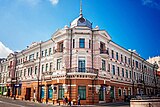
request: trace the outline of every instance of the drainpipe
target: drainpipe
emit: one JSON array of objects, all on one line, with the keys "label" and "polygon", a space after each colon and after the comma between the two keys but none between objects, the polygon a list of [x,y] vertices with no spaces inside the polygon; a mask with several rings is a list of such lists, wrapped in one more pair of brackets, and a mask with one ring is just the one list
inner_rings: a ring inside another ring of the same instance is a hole
[{"label": "drainpipe", "polygon": [[[71,38],[70,38],[70,71],[72,67],[72,29],[70,31],[71,31]],[[70,101],[71,101],[71,98],[72,96],[71,96],[71,82],[72,82],[70,77],[70,92],[69,92],[69,98],[70,98]],[[71,102],[70,102],[71,103]]]},{"label": "drainpipe", "polygon": [[132,77],[132,81],[133,85],[132,83],[132,90],[134,96],[135,94],[135,92],[134,87],[135,89],[134,85],[135,83],[134,78],[134,74],[132,62],[133,52],[131,50],[131,56],[130,61],[131,67]]},{"label": "drainpipe", "polygon": [[[16,73],[17,61],[17,53],[15,53],[15,64],[14,75],[16,80],[16,84],[15,85],[17,85],[17,77]],[[16,95],[17,89],[16,91],[17,87],[15,86],[15,90],[13,91],[15,91],[14,100],[16,100]]]},{"label": "drainpipe", "polygon": [[41,60],[41,41],[40,44],[40,50],[39,55],[40,53],[39,59],[39,63],[38,72],[37,81],[38,79],[38,83],[37,86],[38,84],[37,91],[37,101],[40,102],[41,102],[41,98],[39,92],[40,92],[41,94],[41,90],[39,91],[39,83],[40,85],[39,81],[40,82],[39,78],[40,74],[40,70]]},{"label": "drainpipe", "polygon": [[[143,79],[143,82],[142,80],[144,87],[143,88],[144,94],[146,94],[145,87],[145,83],[144,76],[145,78],[144,73],[144,67],[142,66]],[[143,59],[142,64],[143,66],[144,61]]]},{"label": "drainpipe", "polygon": [[[95,82],[96,76],[93,81],[92,79],[92,104],[94,104],[94,87],[95,83],[94,85]],[[94,31],[92,29],[92,44],[91,51],[92,55],[91,53],[92,61],[92,71],[93,69],[93,35]]]}]

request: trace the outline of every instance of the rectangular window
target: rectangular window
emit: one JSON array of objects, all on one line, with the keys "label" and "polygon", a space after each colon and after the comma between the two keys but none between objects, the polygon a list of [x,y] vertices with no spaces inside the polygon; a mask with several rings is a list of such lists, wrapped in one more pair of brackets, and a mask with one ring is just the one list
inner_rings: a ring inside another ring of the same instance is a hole
[{"label": "rectangular window", "polygon": [[51,86],[48,86],[48,99],[52,99],[53,97],[53,90]]},{"label": "rectangular window", "polygon": [[138,68],[138,61],[136,61],[136,68]]},{"label": "rectangular window", "polygon": [[52,71],[52,61],[50,64],[50,71]]},{"label": "rectangular window", "polygon": [[30,68],[28,68],[28,77],[30,74]]},{"label": "rectangular window", "polygon": [[128,63],[130,66],[130,58],[128,58]]},{"label": "rectangular window", "polygon": [[78,63],[78,71],[81,72],[85,72],[85,59],[83,58],[79,58]]},{"label": "rectangular window", "polygon": [[42,74],[44,71],[44,63],[42,66]]},{"label": "rectangular window", "polygon": [[85,48],[85,39],[80,38],[79,41],[79,47],[81,48]]},{"label": "rectangular window", "polygon": [[75,39],[73,39],[73,48],[75,48]]},{"label": "rectangular window", "polygon": [[123,55],[121,53],[121,62],[123,62]]},{"label": "rectangular window", "polygon": [[136,81],[136,73],[134,71],[134,78]]},{"label": "rectangular window", "polygon": [[134,59],[132,63],[133,63],[133,67],[134,65]]},{"label": "rectangular window", "polygon": [[62,99],[64,95],[64,89],[62,85],[60,85],[59,88],[58,95],[58,99]]},{"label": "rectangular window", "polygon": [[44,54],[44,51],[41,51],[41,55],[43,58]]},{"label": "rectangular window", "polygon": [[50,47],[49,49],[49,55],[51,55],[51,51],[52,51]]},{"label": "rectangular window", "polygon": [[38,57],[39,53],[37,51],[36,55],[36,59],[38,59]]},{"label": "rectangular window", "polygon": [[105,60],[102,60],[102,70],[106,71],[106,64]]},{"label": "rectangular window", "polygon": [[127,63],[127,57],[125,55],[125,63]]},{"label": "rectangular window", "polygon": [[47,48],[45,51],[45,56],[47,56]]},{"label": "rectangular window", "polygon": [[112,51],[112,58],[114,58],[114,51],[112,49],[111,53]]},{"label": "rectangular window", "polygon": [[91,40],[89,40],[89,48],[91,48]]},{"label": "rectangular window", "polygon": [[115,65],[112,65],[112,74],[115,75]]},{"label": "rectangular window", "polygon": [[122,68],[122,77],[124,77],[124,68]]},{"label": "rectangular window", "polygon": [[[29,61],[34,60],[34,54],[30,54],[32,55],[29,55]],[[19,59],[19,61],[20,61],[20,60]]]},{"label": "rectangular window", "polygon": [[109,56],[109,48],[107,48],[107,53]]},{"label": "rectangular window", "polygon": [[30,69],[30,75],[32,75],[32,66]]},{"label": "rectangular window", "polygon": [[57,59],[57,70],[60,70],[62,67],[62,59]]},{"label": "rectangular window", "polygon": [[130,70],[130,80],[132,77],[132,72]]},{"label": "rectangular window", "polygon": [[78,86],[78,93],[80,96],[81,101],[82,100],[86,100],[86,86]]},{"label": "rectangular window", "polygon": [[59,48],[58,51],[61,52],[63,52],[63,42],[61,42],[58,44]]},{"label": "rectangular window", "polygon": [[118,52],[116,52],[116,60],[120,59],[118,57]]},{"label": "rectangular window", "polygon": [[128,78],[128,70],[126,70],[126,78]]},{"label": "rectangular window", "polygon": [[108,64],[108,72],[110,72],[110,64]]},{"label": "rectangular window", "polygon": [[119,66],[118,68],[117,66],[117,71],[119,77],[120,75]]},{"label": "rectangular window", "polygon": [[45,71],[48,71],[48,64],[47,62]]},{"label": "rectangular window", "polygon": [[35,68],[35,74],[37,74],[37,70],[38,70],[36,65]]},{"label": "rectangular window", "polygon": [[24,76],[26,76],[26,69],[24,69]]}]

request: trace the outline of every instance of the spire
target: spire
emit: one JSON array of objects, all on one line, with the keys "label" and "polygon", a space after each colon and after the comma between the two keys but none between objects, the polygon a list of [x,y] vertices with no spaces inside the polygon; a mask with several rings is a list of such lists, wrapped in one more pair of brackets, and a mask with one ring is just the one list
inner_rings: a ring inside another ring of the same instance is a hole
[{"label": "spire", "polygon": [[82,0],[80,0],[80,16],[83,16],[82,11]]}]

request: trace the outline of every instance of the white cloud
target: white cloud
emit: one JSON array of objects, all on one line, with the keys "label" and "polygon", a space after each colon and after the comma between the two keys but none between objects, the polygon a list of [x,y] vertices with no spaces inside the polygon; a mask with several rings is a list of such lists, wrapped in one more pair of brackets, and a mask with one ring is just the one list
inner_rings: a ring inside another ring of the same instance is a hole
[{"label": "white cloud", "polygon": [[53,5],[57,5],[59,1],[60,0],[49,0],[52,4]]},{"label": "white cloud", "polygon": [[0,58],[6,58],[9,54],[13,52],[12,50],[7,47],[1,42],[0,43]]},{"label": "white cloud", "polygon": [[160,10],[160,1],[158,0],[141,0],[143,5],[153,8]]}]

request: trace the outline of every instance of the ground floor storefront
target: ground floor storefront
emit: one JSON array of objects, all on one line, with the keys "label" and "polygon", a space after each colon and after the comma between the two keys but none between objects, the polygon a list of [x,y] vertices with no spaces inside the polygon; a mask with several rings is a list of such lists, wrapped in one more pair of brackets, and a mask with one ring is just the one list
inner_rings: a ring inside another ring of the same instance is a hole
[{"label": "ground floor storefront", "polygon": [[[24,81],[20,84],[22,85],[15,85],[13,89],[14,90],[9,90],[15,95],[16,93],[16,98],[19,99],[23,100],[38,101],[44,103],[59,104],[63,104],[63,97],[67,97],[68,101],[70,99],[73,104],[77,104],[78,98],[78,97],[80,94],[81,104],[94,104],[110,102],[123,102],[125,101],[125,97],[129,95],[133,95],[133,85],[128,83],[127,85],[127,83],[112,81],[103,80],[99,79],[94,80],[92,79],[65,79],[63,78],[61,79],[46,80],[40,81],[31,81],[32,82],[26,81]],[[136,95],[139,89],[138,87],[134,86],[134,94]]]}]

